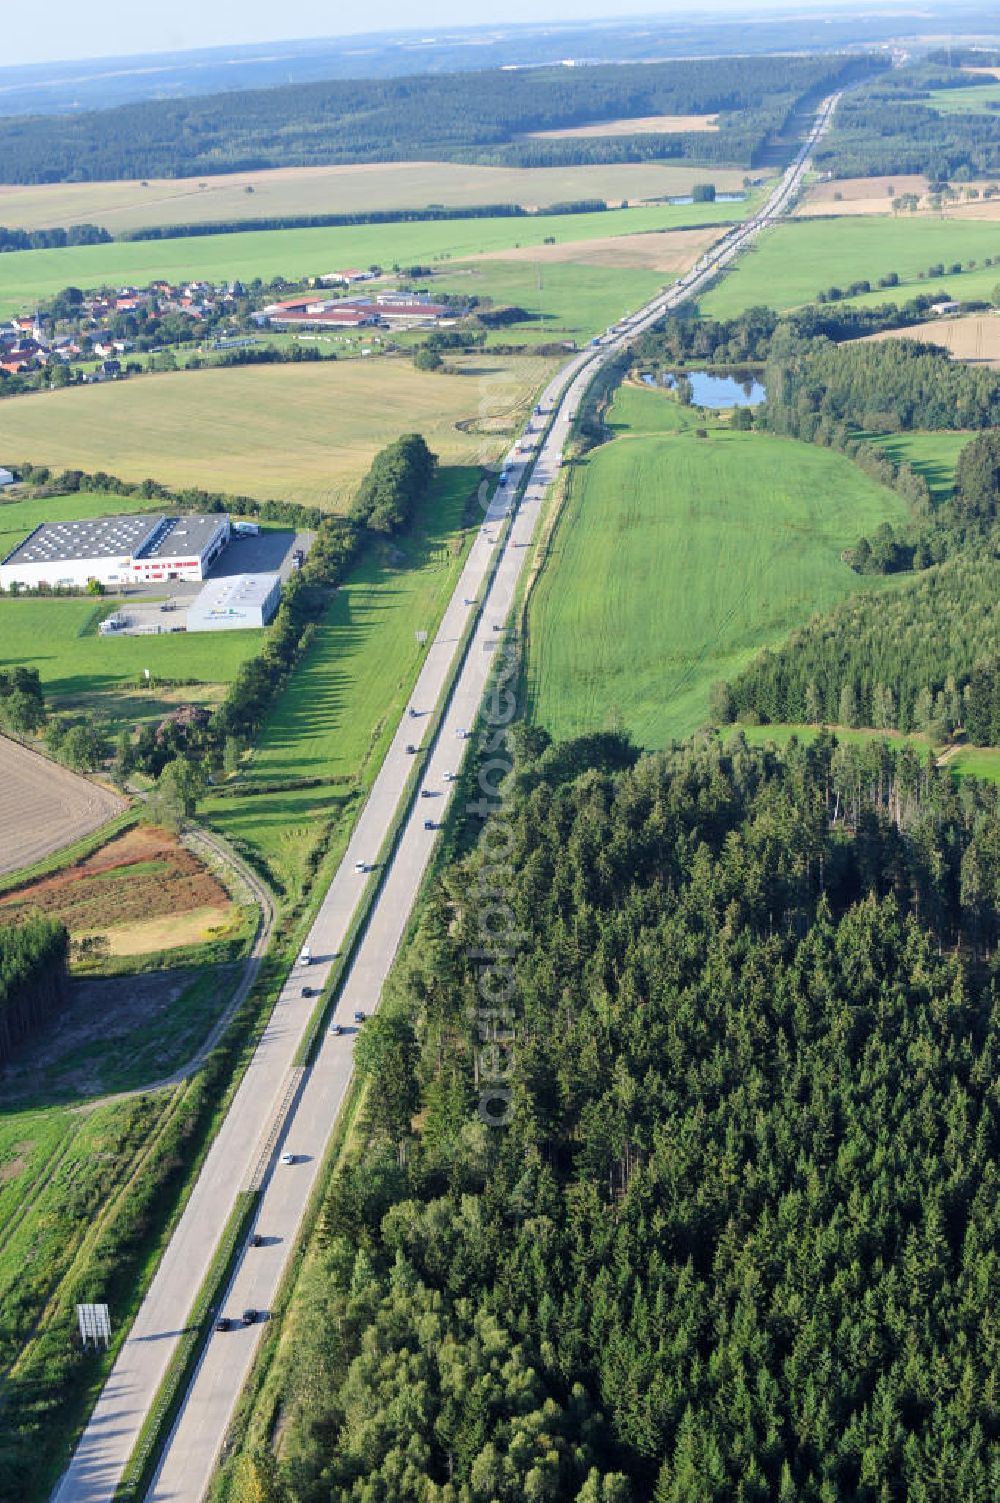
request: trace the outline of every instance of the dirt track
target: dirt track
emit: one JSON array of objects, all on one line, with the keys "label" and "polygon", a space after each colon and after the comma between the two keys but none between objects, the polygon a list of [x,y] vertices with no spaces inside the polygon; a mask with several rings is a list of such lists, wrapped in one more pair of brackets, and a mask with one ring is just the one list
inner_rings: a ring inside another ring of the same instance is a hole
[{"label": "dirt track", "polygon": [[0,875],[16,871],[89,834],[126,807],[122,798],[0,735]]}]

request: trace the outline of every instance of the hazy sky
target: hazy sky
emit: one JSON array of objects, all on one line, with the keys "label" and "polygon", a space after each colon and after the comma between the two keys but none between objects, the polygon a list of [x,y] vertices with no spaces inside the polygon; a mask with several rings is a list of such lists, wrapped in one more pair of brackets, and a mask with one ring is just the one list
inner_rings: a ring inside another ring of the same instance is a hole
[{"label": "hazy sky", "polygon": [[[353,32],[526,21],[619,18],[624,15],[691,13],[692,7],[683,0],[640,0],[623,8],[619,0],[457,0],[369,0],[358,6],[319,0],[164,0],[0,0],[0,63],[11,65],[87,57],[120,55],[292,38],[329,37]],[[751,0],[695,0],[694,13],[716,13],[751,7]],[[752,10],[786,9],[788,0],[755,0]],[[810,0],[798,8],[811,8]]]}]

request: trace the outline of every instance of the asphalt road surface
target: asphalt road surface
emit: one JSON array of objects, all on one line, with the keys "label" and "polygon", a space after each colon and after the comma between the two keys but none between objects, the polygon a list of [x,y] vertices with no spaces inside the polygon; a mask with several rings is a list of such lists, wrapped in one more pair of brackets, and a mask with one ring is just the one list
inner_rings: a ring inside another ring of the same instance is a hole
[{"label": "asphalt road surface", "polygon": [[[545,494],[557,472],[575,416],[595,371],[640,332],[707,285],[758,232],[784,212],[797,192],[812,145],[829,123],[839,95],[822,105],[812,132],[759,215],[724,236],[677,284],[572,360],[552,379],[539,402],[550,431],[536,453],[508,455],[509,483],[497,491],[423,665],[411,702],[418,716],[404,715],[307,939],[313,964],[293,968],[69,1466],[54,1494],[54,1503],[110,1503],[241,1188],[249,1186],[263,1161],[259,1204],[253,1227],[264,1240],[241,1255],[221,1308],[237,1321],[233,1330],[211,1334],[147,1497],[157,1503],[201,1503],[264,1330],[263,1320],[243,1327],[239,1319],[246,1308],[266,1314],[275,1299],[351,1077],[356,1010],[373,1013],[415,903],[437,836],[424,820],[441,821],[454,789],[444,774],[457,771],[467,743],[458,733],[475,725],[487,678],[530,547]],[[336,1017],[344,1032],[325,1036],[315,1062],[299,1077],[292,1061],[316,1003],[301,990],[323,987],[371,875],[355,866],[374,862],[393,823],[414,760],[405,747],[420,741],[420,727],[445,695],[455,654],[499,555],[472,641],[435,741],[420,750],[424,784],[440,796],[415,800],[340,995]],[[523,478],[527,485],[505,541],[500,525]]]}]

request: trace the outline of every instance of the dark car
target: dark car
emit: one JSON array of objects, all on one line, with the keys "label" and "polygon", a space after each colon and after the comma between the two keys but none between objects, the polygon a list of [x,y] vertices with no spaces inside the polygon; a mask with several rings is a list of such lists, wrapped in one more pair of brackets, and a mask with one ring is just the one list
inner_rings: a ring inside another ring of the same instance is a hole
[{"label": "dark car", "polygon": [[357,1010],[354,1014],[354,1020],[356,1024],[362,1024],[366,1018],[366,1013],[362,1010]]},{"label": "dark car", "polygon": [[434,797],[433,790],[426,788],[421,790],[420,796],[423,798],[429,798]]},{"label": "dark car", "polygon": [[217,1332],[227,1332],[231,1329],[232,1323],[231,1319],[225,1315],[221,1315],[216,1318],[214,1330]]},{"label": "dark car", "polygon": [[253,1248],[260,1248],[264,1243],[263,1235],[259,1232],[254,1232],[250,1239],[250,1246]]},{"label": "dark car", "polygon": [[307,985],[302,987],[302,997],[307,998],[312,997],[315,993],[313,988]]},{"label": "dark car", "polygon": [[433,830],[437,828],[435,820],[427,819],[424,822],[424,826],[425,830]]},{"label": "dark car", "polygon": [[418,748],[412,744],[406,744],[406,753],[412,755],[416,754]]},{"label": "dark car", "polygon": [[242,1316],[242,1322],[244,1326],[249,1326],[257,1322],[258,1318],[258,1311],[251,1307],[244,1310]]}]

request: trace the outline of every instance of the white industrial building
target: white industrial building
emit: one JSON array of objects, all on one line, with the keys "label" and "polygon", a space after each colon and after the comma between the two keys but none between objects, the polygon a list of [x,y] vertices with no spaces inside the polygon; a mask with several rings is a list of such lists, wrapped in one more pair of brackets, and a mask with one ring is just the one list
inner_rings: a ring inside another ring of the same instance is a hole
[{"label": "white industrial building", "polygon": [[275,573],[225,576],[208,582],[187,610],[187,631],[192,632],[258,628],[268,625],[278,607],[281,591],[281,577]]},{"label": "white industrial building", "polygon": [[16,479],[13,473],[8,468],[0,467],[0,488],[6,488],[16,483]]},{"label": "white industrial building", "polygon": [[231,529],[227,515],[172,517],[149,513],[40,524],[0,564],[0,589],[23,588],[85,588],[92,580],[112,588],[122,588],[134,583],[179,580],[202,580],[227,545]]}]

